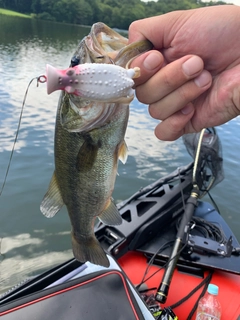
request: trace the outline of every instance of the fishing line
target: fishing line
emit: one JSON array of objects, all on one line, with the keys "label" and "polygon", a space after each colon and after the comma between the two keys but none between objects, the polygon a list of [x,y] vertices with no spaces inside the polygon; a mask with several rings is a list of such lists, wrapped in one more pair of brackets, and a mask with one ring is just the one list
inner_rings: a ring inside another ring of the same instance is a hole
[{"label": "fishing line", "polygon": [[221,215],[220,209],[219,208],[217,204],[210,193],[208,189],[207,192],[207,193],[216,211]]},{"label": "fishing line", "polygon": [[2,238],[0,238],[0,256],[2,256]]},{"label": "fishing line", "polygon": [[43,83],[47,81],[47,79],[45,75],[40,75],[42,76],[35,77],[30,81],[25,92],[25,93],[21,109],[19,120],[15,137],[13,144],[12,150],[10,156],[6,172],[3,182],[0,192],[0,196],[1,196],[6,183],[7,178],[12,160],[15,147],[20,129],[21,122],[24,108],[26,102],[27,94],[28,96],[28,91],[30,86],[34,80],[37,80],[37,88],[39,84],[39,83]]}]

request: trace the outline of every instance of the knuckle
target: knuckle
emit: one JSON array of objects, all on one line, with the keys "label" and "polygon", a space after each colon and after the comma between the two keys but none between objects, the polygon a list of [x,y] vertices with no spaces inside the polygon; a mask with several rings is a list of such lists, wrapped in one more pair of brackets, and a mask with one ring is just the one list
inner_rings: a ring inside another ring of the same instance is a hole
[{"label": "knuckle", "polygon": [[163,75],[163,86],[167,89],[168,89],[172,90],[174,83],[174,77],[172,77],[172,74],[168,72],[166,68],[164,68],[162,69]]},{"label": "knuckle", "polygon": [[178,91],[179,101],[181,101],[181,103],[186,103],[192,100],[193,96],[192,98],[192,92],[193,94],[192,90],[187,90],[186,86],[182,86],[178,88]]}]

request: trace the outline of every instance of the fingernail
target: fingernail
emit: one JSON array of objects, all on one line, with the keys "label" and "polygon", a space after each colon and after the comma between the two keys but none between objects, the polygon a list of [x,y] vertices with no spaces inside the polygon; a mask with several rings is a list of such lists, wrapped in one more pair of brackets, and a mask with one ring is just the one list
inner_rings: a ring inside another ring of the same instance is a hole
[{"label": "fingernail", "polygon": [[149,54],[145,59],[143,63],[144,67],[149,70],[153,70],[159,66],[162,62],[162,58],[160,54],[161,53],[153,52]]},{"label": "fingernail", "polygon": [[188,104],[183,108],[181,110],[182,113],[186,115],[191,113],[192,112],[194,108],[192,104],[190,103]]},{"label": "fingernail", "polygon": [[199,76],[194,79],[195,84],[199,87],[203,87],[207,85],[211,82],[212,78],[209,72],[208,72],[204,70]]},{"label": "fingernail", "polygon": [[193,56],[183,63],[182,68],[184,72],[187,76],[192,76],[197,73],[203,69],[203,63],[202,59],[196,56]]}]

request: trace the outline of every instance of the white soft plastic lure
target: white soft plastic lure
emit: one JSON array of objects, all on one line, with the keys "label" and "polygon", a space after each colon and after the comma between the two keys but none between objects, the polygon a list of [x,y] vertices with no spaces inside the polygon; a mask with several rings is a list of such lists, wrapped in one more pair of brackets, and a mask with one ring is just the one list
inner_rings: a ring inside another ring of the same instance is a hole
[{"label": "white soft plastic lure", "polygon": [[47,78],[47,93],[50,94],[57,90],[63,90],[70,94],[73,94],[90,100],[94,100],[106,102],[115,102],[128,103],[134,98],[134,91],[132,88],[134,84],[133,79],[140,76],[140,69],[138,68],[126,69],[117,65],[111,64],[89,63],[85,63],[64,70],[60,70],[48,64],[46,68]]}]

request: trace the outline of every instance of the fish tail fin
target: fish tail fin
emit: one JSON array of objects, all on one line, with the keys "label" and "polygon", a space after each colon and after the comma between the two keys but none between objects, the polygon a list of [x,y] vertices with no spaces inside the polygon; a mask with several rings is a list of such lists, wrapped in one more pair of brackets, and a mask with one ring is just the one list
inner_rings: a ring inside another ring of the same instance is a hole
[{"label": "fish tail fin", "polygon": [[100,244],[94,235],[89,235],[91,236],[82,238],[79,242],[72,234],[72,247],[74,256],[78,261],[83,262],[89,261],[90,262],[94,264],[100,265],[105,267],[109,267],[110,264],[105,252],[102,248]]}]

